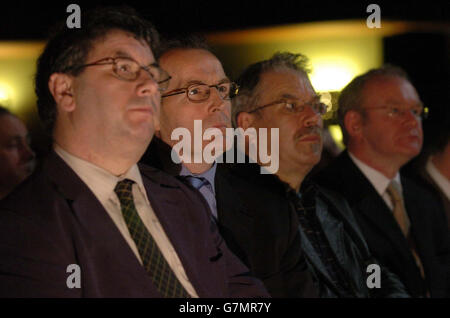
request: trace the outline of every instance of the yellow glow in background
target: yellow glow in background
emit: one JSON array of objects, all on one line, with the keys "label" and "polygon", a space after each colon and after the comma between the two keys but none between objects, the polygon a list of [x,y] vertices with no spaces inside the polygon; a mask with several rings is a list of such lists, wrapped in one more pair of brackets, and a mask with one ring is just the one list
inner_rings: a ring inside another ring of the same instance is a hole
[{"label": "yellow glow in background", "polygon": [[33,82],[36,68],[36,60],[42,49],[44,44],[41,42],[2,42],[0,45],[0,103],[9,109],[14,113],[22,117],[27,113],[36,112],[36,98],[34,92],[34,86]]},{"label": "yellow glow in background", "polygon": [[[398,21],[383,21],[381,29],[368,29],[365,20],[348,20],[305,23],[252,29],[221,32],[206,34],[207,40],[223,64],[226,71],[230,77],[234,79],[250,64],[271,57],[276,51],[286,51],[305,54],[309,58],[311,71],[310,78],[314,88],[319,92],[338,92],[354,77],[372,68],[381,66],[383,62],[383,37],[420,29],[441,28],[435,24],[427,23],[420,24]],[[27,114],[37,119],[36,101],[33,80],[35,73],[36,61],[45,43],[37,41],[17,42],[0,42],[0,103],[8,108],[13,112],[20,116]],[[337,126],[329,129],[333,137],[340,145],[342,136]],[[333,111],[337,106],[333,105]]]}]

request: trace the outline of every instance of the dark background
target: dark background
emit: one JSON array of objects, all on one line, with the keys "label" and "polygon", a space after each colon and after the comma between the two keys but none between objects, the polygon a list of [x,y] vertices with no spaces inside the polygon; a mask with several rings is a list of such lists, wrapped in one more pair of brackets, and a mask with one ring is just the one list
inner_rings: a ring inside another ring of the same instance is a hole
[{"label": "dark background", "polygon": [[245,0],[237,1],[212,0],[158,1],[151,0],[141,1],[115,1],[111,0],[101,1],[81,1],[77,0],[67,1],[3,1],[0,5],[0,40],[27,39],[44,39],[50,25],[67,17],[66,8],[71,2],[80,5],[81,11],[99,5],[114,5],[127,4],[137,9],[145,17],[152,21],[160,32],[167,34],[175,34],[181,29],[186,32],[205,32],[225,30],[251,28],[252,27],[327,20],[356,19],[365,19],[369,14],[365,12],[369,3],[377,3],[381,8],[381,19],[395,19],[415,21],[435,21],[446,22],[450,21],[450,0],[394,1],[381,1],[377,0],[367,1],[333,1],[307,0],[285,1],[280,0],[266,1]]},{"label": "dark background", "polygon": [[[448,25],[431,33],[411,33],[384,38],[384,61],[401,66],[408,72],[423,101],[430,109],[429,119],[423,123],[425,134],[425,146],[431,145],[437,136],[450,129],[449,111],[450,105],[450,0],[394,1],[330,1],[310,0],[284,1],[280,0],[266,1],[235,0],[225,1],[215,0],[203,1],[156,1],[152,0],[142,1],[77,1],[79,0],[53,2],[47,1],[4,1],[0,5],[0,41],[9,40],[45,40],[50,27],[56,22],[66,19],[69,14],[65,11],[69,4],[76,3],[81,7],[81,11],[101,5],[119,5],[126,4],[135,8],[146,18],[153,22],[162,35],[171,36],[180,33],[202,33],[307,22],[333,20],[366,19],[370,13],[365,12],[370,3],[377,3],[381,9],[381,20],[395,20],[439,23]],[[31,127],[38,141],[42,139],[42,131]]]}]

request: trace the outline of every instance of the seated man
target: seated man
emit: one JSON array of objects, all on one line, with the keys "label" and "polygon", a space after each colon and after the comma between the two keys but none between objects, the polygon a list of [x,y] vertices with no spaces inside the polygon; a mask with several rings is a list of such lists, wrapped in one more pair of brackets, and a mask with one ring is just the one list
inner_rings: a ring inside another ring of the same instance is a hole
[{"label": "seated man", "polygon": [[[309,269],[314,276],[322,297],[407,297],[402,284],[386,268],[381,268],[381,284],[377,286],[368,283],[369,279],[367,271],[378,265],[368,250],[366,243],[345,200],[330,190],[305,181],[305,176],[320,159],[322,147],[322,116],[326,111],[326,106],[321,103],[310,82],[305,69],[306,59],[301,54],[277,53],[270,59],[253,64],[242,73],[237,82],[240,87],[239,95],[233,100],[232,117],[235,126],[243,128],[245,132],[255,128],[259,146],[262,139],[267,137],[268,151],[273,157],[279,154],[279,167],[275,174],[262,173],[267,167],[260,153],[251,155],[252,138],[247,141],[245,151],[251,156],[247,159],[257,163],[235,164],[231,171],[242,180],[232,186],[239,194],[247,188],[253,189],[253,195],[242,197],[246,206],[255,213],[283,213],[294,212],[301,236],[301,243]],[[280,137],[274,143],[270,142],[273,134]]]},{"label": "seated man", "polygon": [[[195,186],[209,204],[213,217],[230,249],[248,266],[253,275],[261,279],[273,297],[315,297],[317,293],[313,285],[311,276],[306,269],[306,263],[300,247],[300,238],[292,214],[248,210],[241,200],[231,184],[233,177],[228,173],[224,163],[208,162],[202,155],[199,161],[195,162],[195,138],[202,137],[207,128],[215,128],[225,135],[226,128],[231,126],[231,98],[235,95],[236,86],[226,76],[219,60],[211,53],[203,40],[194,36],[180,40],[171,40],[165,44],[159,62],[172,76],[168,89],[162,94],[160,137],[154,139],[143,157],[142,162],[163,170]],[[179,159],[181,163],[176,163],[172,160],[171,151],[180,142],[171,137],[180,128],[187,129],[191,137],[189,144],[191,161],[185,152]],[[215,144],[210,140],[200,141],[197,153],[215,145],[225,150],[227,141],[223,139],[223,144]],[[249,187],[244,195],[253,195],[253,189]],[[196,131],[195,125],[201,124],[201,130]],[[263,203],[269,205],[272,203],[261,198]],[[217,152],[214,156],[218,157],[221,153]]]},{"label": "seated man", "polygon": [[374,69],[353,79],[343,90],[339,98],[338,116],[347,149],[316,177],[317,182],[338,192],[348,200],[373,255],[399,277],[412,297],[446,297],[450,296],[450,249],[448,230],[444,212],[433,197],[423,188],[410,179],[399,174],[399,169],[420,152],[423,138],[422,123],[423,105],[416,91],[403,70],[392,66],[386,66],[378,69]]},{"label": "seated man", "polygon": [[430,142],[427,148],[422,150],[421,154],[409,163],[402,167],[401,172],[402,176],[405,175],[411,178],[419,184],[427,189],[436,196],[436,200],[442,203],[442,207],[445,211],[449,229],[450,231],[450,119],[450,113],[448,110],[440,124],[441,131],[437,132],[429,132],[433,134],[429,138]]},{"label": "seated man", "polygon": [[439,197],[445,210],[449,229],[450,231],[450,126],[446,126],[447,131],[441,138],[441,144],[436,146],[436,147],[428,157],[425,166],[419,171],[423,181],[428,184],[431,188]]},{"label": "seated man", "polygon": [[83,15],[83,26],[79,29],[68,29],[64,24],[48,43],[38,61],[36,80],[39,114],[51,132],[54,140],[53,150],[44,162],[42,167],[0,204],[0,297],[247,297],[268,295],[260,282],[247,276],[248,271],[228,249],[210,221],[208,208],[199,194],[176,179],[158,170],[136,164],[148,146],[158,122],[160,103],[160,92],[167,88],[170,77],[155,61],[153,51],[158,48],[158,35],[150,23],[138,17],[133,9],[100,8]]},{"label": "seated man", "polygon": [[11,113],[5,108],[0,105],[0,199],[5,197],[19,184],[27,177],[31,174],[34,166],[34,154],[29,145],[29,141],[28,132],[26,127],[21,120]]}]

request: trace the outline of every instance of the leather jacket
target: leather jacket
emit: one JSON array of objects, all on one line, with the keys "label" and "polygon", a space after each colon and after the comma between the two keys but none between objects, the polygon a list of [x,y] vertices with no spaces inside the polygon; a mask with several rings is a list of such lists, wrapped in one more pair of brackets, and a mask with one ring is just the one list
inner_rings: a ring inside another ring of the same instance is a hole
[{"label": "leather jacket", "polygon": [[322,261],[299,223],[298,228],[301,235],[301,243],[309,268],[316,280],[322,298],[335,297],[354,297],[363,298],[372,297],[405,298],[410,297],[398,277],[380,264],[380,288],[368,289],[367,280],[373,271],[366,272],[370,264],[378,264],[376,260],[372,257],[364,238],[356,222],[352,212],[345,199],[332,191],[311,183],[304,181],[300,192],[309,189],[301,199],[289,185],[280,180],[277,176],[268,174],[260,174],[260,167],[253,163],[230,165],[230,171],[251,183],[253,187],[254,196],[244,198],[246,206],[251,208],[253,200],[260,200],[262,194],[268,200],[278,200],[280,208],[285,207],[287,200],[289,208],[295,210],[299,200],[314,197],[308,202],[314,202],[316,216],[339,265],[344,272],[345,278],[351,287],[351,293],[343,294],[330,277]]}]

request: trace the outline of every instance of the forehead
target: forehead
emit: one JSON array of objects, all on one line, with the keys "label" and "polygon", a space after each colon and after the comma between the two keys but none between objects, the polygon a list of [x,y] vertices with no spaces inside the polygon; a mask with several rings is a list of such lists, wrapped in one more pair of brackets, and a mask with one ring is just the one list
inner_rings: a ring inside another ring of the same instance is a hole
[{"label": "forehead", "polygon": [[94,41],[93,46],[88,55],[88,61],[91,62],[105,57],[126,56],[133,58],[142,65],[147,65],[155,62],[153,53],[145,41],[136,39],[133,34],[120,30],[111,30],[104,36]]},{"label": "forehead", "polygon": [[164,68],[172,77],[171,84],[185,84],[191,81],[199,81],[208,84],[214,84],[218,81],[226,78],[222,65],[218,59],[211,53],[202,49],[175,49],[169,51],[162,55],[159,62],[162,68]]},{"label": "forehead", "polygon": [[257,89],[261,102],[269,102],[275,99],[282,98],[308,99],[315,95],[315,92],[307,76],[297,71],[289,69],[283,69],[281,70],[273,70],[262,73]]},{"label": "forehead", "polygon": [[412,104],[419,104],[421,103],[419,95],[412,84],[406,79],[396,76],[378,76],[366,83],[364,87],[362,96],[363,102],[366,106],[369,104],[382,104],[384,103],[401,104],[407,103]]},{"label": "forehead", "polygon": [[8,138],[10,138],[14,136],[26,136],[27,134],[27,130],[25,126],[22,122],[22,121],[15,117],[16,116],[8,115],[4,115],[0,116],[0,139],[4,140]]}]

